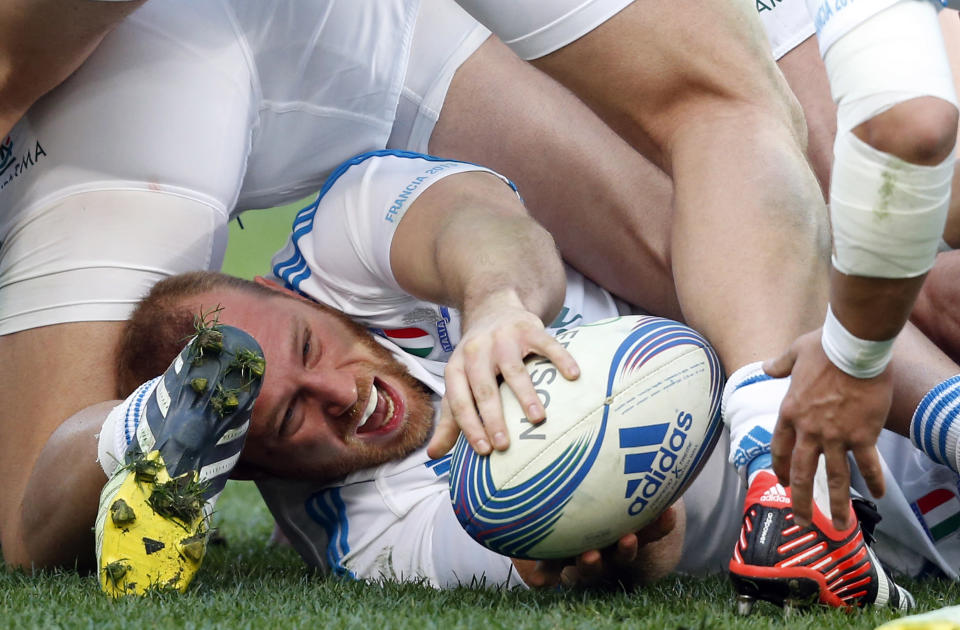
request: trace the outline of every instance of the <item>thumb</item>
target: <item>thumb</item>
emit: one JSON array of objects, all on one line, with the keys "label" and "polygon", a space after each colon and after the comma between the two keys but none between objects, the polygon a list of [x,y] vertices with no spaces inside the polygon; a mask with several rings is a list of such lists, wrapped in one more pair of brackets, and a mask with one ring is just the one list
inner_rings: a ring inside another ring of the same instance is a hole
[{"label": "thumb", "polygon": [[439,458],[443,456],[452,449],[458,438],[460,433],[459,427],[453,419],[447,403],[446,398],[444,398],[442,404],[441,416],[435,427],[434,433],[429,441],[427,448],[427,453],[430,458]]},{"label": "thumb", "polygon": [[763,364],[762,369],[767,375],[776,378],[783,378],[789,376],[797,358],[796,352],[792,347],[776,358],[766,360]]}]

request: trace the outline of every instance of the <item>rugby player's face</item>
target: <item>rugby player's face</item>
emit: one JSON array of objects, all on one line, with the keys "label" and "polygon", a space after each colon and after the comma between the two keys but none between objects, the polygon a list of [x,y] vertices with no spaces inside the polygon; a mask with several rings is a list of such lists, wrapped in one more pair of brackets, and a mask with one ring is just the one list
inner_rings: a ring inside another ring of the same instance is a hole
[{"label": "rugby player's face", "polygon": [[260,394],[255,404],[242,462],[249,469],[280,477],[328,481],[350,472],[404,456],[424,443],[432,427],[433,408],[428,394],[417,380],[364,330],[346,320],[307,301],[281,294],[269,299],[236,292],[221,292],[203,297],[203,309],[218,303],[223,307],[219,321],[247,330],[261,344],[266,360],[266,371]]}]

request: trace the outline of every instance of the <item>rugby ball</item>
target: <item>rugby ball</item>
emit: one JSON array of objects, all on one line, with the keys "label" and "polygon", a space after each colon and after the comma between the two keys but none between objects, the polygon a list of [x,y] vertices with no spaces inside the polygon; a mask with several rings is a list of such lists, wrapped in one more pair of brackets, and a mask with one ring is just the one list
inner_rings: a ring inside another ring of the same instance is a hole
[{"label": "rugby ball", "polygon": [[568,382],[550,361],[536,356],[527,359],[526,367],[546,409],[546,418],[540,425],[529,422],[506,384],[500,388],[510,440],[509,449],[479,457],[462,435],[451,453],[450,496],[458,521],[475,540],[496,552],[513,557],[544,559],[569,557],[615,543],[623,534],[642,529],[673,503],[691,481],[711,451],[721,430],[720,401],[724,377],[718,357],[705,339],[691,328],[666,318],[631,316],[604,320],[565,331],[557,336],[580,365],[581,376]]}]

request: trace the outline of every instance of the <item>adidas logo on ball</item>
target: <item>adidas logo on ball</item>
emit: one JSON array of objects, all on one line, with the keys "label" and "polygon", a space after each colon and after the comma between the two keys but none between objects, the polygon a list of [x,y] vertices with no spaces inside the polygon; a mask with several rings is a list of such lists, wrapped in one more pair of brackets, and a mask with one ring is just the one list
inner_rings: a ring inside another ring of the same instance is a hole
[{"label": "adidas logo on ball", "polygon": [[688,413],[681,411],[676,418],[676,425],[666,439],[667,433],[671,427],[670,423],[624,429],[620,429],[619,438],[621,448],[641,446],[651,446],[663,444],[657,451],[627,454],[625,458],[624,475],[642,474],[641,477],[628,480],[626,487],[626,497],[634,497],[627,510],[631,516],[639,514],[659,492],[667,474],[672,472],[676,476],[682,475],[683,470],[675,467],[678,457],[687,441],[687,431],[692,427],[693,417]]}]

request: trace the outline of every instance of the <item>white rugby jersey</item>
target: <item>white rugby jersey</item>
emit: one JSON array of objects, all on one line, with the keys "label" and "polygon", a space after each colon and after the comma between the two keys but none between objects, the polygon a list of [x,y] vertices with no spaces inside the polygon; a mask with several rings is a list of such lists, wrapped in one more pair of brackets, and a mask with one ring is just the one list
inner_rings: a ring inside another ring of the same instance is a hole
[{"label": "white rugby jersey", "polygon": [[[442,367],[460,338],[460,317],[457,310],[411,297],[396,281],[390,265],[390,248],[396,227],[409,207],[428,186],[452,174],[470,171],[493,172],[481,166],[400,151],[377,151],[358,156],[340,166],[329,179],[315,201],[298,213],[293,224],[293,234],[285,247],[272,258],[273,274],[290,288],[338,309],[413,355],[428,361],[432,373],[442,376]],[[557,333],[585,321],[593,321],[615,315],[622,306],[610,294],[568,267],[566,297],[563,308],[547,329]]]},{"label": "white rugby jersey", "polygon": [[814,24],[807,8],[805,0],[756,0],[756,7],[772,50],[774,59],[778,60],[807,39],[815,34]]}]

